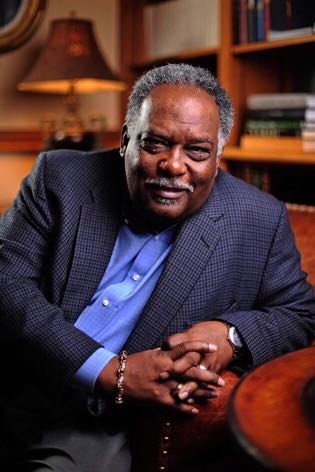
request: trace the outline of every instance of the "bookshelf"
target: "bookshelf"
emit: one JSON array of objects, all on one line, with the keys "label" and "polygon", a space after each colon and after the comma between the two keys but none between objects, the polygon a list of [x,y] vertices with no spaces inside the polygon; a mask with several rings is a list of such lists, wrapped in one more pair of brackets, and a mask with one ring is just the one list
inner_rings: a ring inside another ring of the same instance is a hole
[{"label": "bookshelf", "polygon": [[[160,2],[149,0],[120,0],[121,22],[121,65],[122,75],[130,87],[136,78],[143,72],[154,65],[170,62],[186,62],[208,68],[220,81],[231,95],[236,111],[236,122],[223,158],[223,166],[233,173],[235,166],[243,167],[246,174],[251,167],[263,167],[271,176],[274,170],[277,175],[276,182],[281,186],[280,169],[283,168],[283,178],[292,181],[292,176],[301,179],[291,197],[285,193],[291,202],[315,205],[315,193],[308,189],[303,196],[306,181],[315,182],[315,153],[299,151],[281,150],[274,151],[261,149],[244,149],[239,146],[247,97],[252,94],[262,93],[309,92],[315,85],[315,67],[312,58],[315,54],[315,35],[311,34],[282,39],[235,44],[235,0],[219,0],[219,12],[220,34],[218,47],[184,50],[174,55],[153,60],[148,57],[145,33],[143,13],[145,6]],[[283,194],[273,186],[272,193],[281,198]],[[122,117],[124,113],[128,91],[122,104]],[[307,179],[303,179],[303,172],[307,175]],[[242,172],[238,171],[238,175],[242,178]]]}]

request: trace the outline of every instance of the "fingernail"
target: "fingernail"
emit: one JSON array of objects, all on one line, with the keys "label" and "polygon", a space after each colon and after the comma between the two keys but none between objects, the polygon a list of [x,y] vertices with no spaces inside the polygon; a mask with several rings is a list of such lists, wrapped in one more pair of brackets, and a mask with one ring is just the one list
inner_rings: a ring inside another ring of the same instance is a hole
[{"label": "fingernail", "polygon": [[217,391],[212,391],[211,394],[212,397],[217,397],[221,394]]},{"label": "fingernail", "polygon": [[222,386],[226,385],[225,384],[225,380],[224,382],[223,378],[219,377],[218,382],[217,380],[217,385]]},{"label": "fingernail", "polygon": [[217,346],[213,344],[209,343],[208,346],[208,348],[210,352],[215,351],[217,350]]},{"label": "fingernail", "polygon": [[192,404],[196,401],[192,398],[189,398],[187,401],[188,404]]},{"label": "fingernail", "polygon": [[178,397],[182,400],[186,399],[189,395],[190,394],[186,391],[181,391],[183,392],[179,392]]},{"label": "fingernail", "polygon": [[160,378],[160,379],[164,380],[169,378],[170,376],[171,375],[167,372],[161,372],[159,376]]},{"label": "fingernail", "polygon": [[193,414],[198,414],[199,412],[199,410],[195,408],[193,408],[192,411]]}]

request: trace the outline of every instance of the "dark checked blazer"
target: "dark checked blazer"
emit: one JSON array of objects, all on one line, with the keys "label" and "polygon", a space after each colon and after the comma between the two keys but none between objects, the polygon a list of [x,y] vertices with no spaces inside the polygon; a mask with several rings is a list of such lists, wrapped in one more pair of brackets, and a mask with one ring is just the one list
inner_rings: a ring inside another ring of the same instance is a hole
[{"label": "dark checked blazer", "polygon": [[[59,151],[41,154],[30,176],[25,179],[13,206],[2,218],[0,224],[0,310],[2,379],[6,378],[7,390],[46,388],[49,393],[57,391],[99,346],[93,339],[75,328],[73,324],[93,295],[110,259],[121,218],[121,183],[123,179],[123,163],[116,150],[89,154],[70,151]],[[127,351],[134,352],[159,346],[168,335],[184,330],[195,323],[216,318],[231,322],[238,328],[251,354],[254,366],[294,349],[308,345],[315,333],[315,306],[312,291],[299,267],[300,260],[288,222],[285,206],[272,197],[220,171],[210,196],[201,210],[181,224],[173,248],[157,285],[126,344]]]}]

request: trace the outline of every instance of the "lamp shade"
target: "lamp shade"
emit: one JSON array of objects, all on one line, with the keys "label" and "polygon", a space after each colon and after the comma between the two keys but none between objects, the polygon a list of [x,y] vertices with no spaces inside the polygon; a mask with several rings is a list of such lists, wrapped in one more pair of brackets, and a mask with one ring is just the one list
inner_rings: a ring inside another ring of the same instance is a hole
[{"label": "lamp shade", "polygon": [[47,41],[35,63],[23,80],[18,85],[18,90],[48,93],[69,93],[70,86],[76,93],[88,93],[113,90],[119,91],[124,90],[125,86],[112,72],[108,66],[99,49],[94,35],[92,22],[88,20],[75,18],[52,20]]}]

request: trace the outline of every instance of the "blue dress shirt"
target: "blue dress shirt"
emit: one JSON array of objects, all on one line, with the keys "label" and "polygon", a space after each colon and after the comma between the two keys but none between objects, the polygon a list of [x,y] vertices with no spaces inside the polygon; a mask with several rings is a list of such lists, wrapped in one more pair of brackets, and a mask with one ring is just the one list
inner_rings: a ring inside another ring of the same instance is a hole
[{"label": "blue dress shirt", "polygon": [[90,336],[103,346],[91,355],[74,375],[75,382],[92,391],[96,380],[100,372],[111,358],[119,353],[138,319],[158,280],[163,268],[166,259],[171,249],[174,233],[174,228],[168,229],[156,235],[150,233],[136,234],[124,223],[120,228],[109,264],[89,304],[80,315],[75,323],[76,327]]}]

